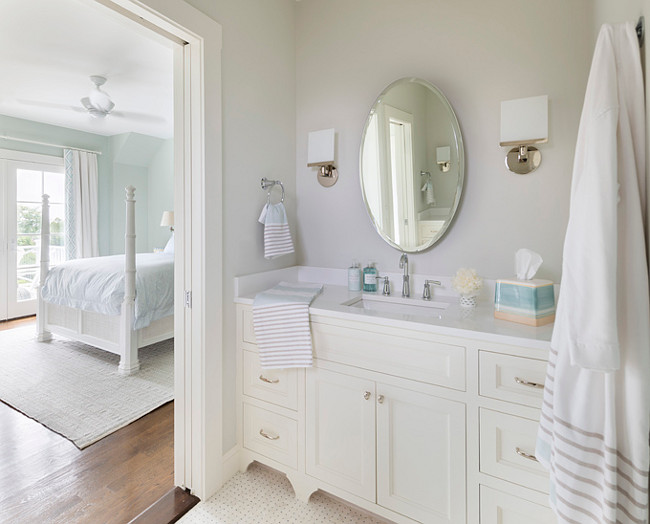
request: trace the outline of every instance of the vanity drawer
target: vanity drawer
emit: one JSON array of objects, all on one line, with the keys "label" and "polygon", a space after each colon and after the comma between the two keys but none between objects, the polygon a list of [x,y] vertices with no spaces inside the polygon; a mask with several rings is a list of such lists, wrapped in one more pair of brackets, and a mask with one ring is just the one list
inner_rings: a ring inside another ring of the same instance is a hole
[{"label": "vanity drawer", "polygon": [[555,524],[557,519],[552,510],[548,507],[484,486],[480,486],[480,524]]},{"label": "vanity drawer", "polygon": [[541,408],[543,396],[543,385],[546,377],[547,361],[480,351],[479,356],[480,382],[480,395],[483,396],[538,408]]},{"label": "vanity drawer", "polygon": [[537,421],[480,408],[480,471],[484,473],[540,491],[548,493],[549,487],[549,479],[548,472],[534,457],[538,425]]},{"label": "vanity drawer", "polygon": [[371,328],[364,330],[318,323],[312,323],[312,331],[314,355],[318,359],[336,362],[427,383],[464,391],[466,386],[465,380],[466,348],[460,345],[453,345],[432,340],[429,335],[424,334],[420,337],[405,330],[402,335],[372,332]]},{"label": "vanity drawer", "polygon": [[252,344],[256,344],[256,339],[254,331],[253,320],[253,313],[252,308],[247,307],[243,307],[240,311],[240,315],[239,322],[241,322],[242,329],[241,330],[242,337],[242,341]]},{"label": "vanity drawer", "polygon": [[243,439],[244,447],[290,467],[295,469],[297,465],[297,422],[284,416],[244,403],[243,408]]},{"label": "vanity drawer", "polygon": [[261,369],[258,353],[244,350],[243,355],[243,391],[245,395],[285,407],[293,410],[297,410],[297,396],[298,370],[294,368],[286,369]]}]

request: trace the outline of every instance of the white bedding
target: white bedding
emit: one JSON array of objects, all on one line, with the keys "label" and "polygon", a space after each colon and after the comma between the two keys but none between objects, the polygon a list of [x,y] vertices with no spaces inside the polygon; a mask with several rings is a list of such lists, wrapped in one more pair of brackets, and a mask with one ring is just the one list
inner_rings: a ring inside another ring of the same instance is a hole
[{"label": "white bedding", "polygon": [[[42,290],[42,297],[46,302],[109,315],[119,315],[124,295],[124,255],[108,256],[71,260],[50,269]],[[136,254],[136,292],[134,330],[148,326],[151,322],[173,314],[173,254],[157,253]]]}]

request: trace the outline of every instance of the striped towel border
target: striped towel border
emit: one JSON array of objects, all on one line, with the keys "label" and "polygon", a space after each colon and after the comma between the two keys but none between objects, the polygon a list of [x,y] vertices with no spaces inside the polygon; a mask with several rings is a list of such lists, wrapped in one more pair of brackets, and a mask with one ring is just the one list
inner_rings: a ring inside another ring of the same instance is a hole
[{"label": "striped towel border", "polygon": [[264,207],[258,221],[264,225],[264,258],[269,259],[294,252],[294,248],[285,209],[283,203],[271,204],[267,203]]},{"label": "striped towel border", "polygon": [[259,353],[261,367],[265,369],[280,368],[311,367],[313,363],[312,343],[309,319],[309,307],[312,301],[322,290],[322,284],[301,284],[282,282],[273,288],[258,294],[255,298],[253,308],[253,322]]}]

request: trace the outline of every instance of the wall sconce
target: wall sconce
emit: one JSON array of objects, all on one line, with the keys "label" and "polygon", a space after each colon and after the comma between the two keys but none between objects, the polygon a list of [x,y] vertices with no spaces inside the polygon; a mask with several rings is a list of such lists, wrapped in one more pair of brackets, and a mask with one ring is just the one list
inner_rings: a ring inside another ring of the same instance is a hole
[{"label": "wall sconce", "polygon": [[541,164],[541,152],[531,145],[544,143],[548,142],[548,95],[504,101],[501,102],[501,146],[516,146],[507,153],[505,162],[508,169],[516,174],[527,174],[535,170]]},{"label": "wall sconce", "polygon": [[325,187],[331,187],[338,181],[338,172],[334,165],[334,155],[335,129],[327,129],[325,130],[310,132],[308,135],[308,167],[320,167],[317,177],[320,184]]},{"label": "wall sconce", "polygon": [[437,163],[439,167],[442,172],[448,172],[450,169],[450,146],[445,146],[443,147],[436,147],[436,155]]},{"label": "wall sconce", "polygon": [[174,212],[172,211],[164,211],[162,215],[160,226],[163,227],[169,227],[171,232],[175,231],[174,230]]}]

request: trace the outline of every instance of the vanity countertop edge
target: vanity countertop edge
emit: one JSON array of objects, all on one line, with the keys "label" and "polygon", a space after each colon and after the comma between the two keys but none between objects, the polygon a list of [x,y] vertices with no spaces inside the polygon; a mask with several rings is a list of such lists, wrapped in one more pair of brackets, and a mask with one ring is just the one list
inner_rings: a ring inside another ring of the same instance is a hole
[{"label": "vanity countertop edge", "polygon": [[[431,314],[419,315],[386,313],[355,308],[343,304],[363,295],[361,292],[348,291],[347,287],[325,282],[322,293],[313,300],[309,310],[312,317],[339,319],[413,330],[447,336],[459,337],[501,344],[529,347],[533,349],[549,350],[553,324],[539,327],[528,326],[494,318],[494,305],[486,300],[481,300],[475,309],[469,310],[460,307],[457,298],[448,296],[435,297],[436,301],[449,303],[445,310],[432,309]],[[279,275],[269,275],[274,282],[273,276],[280,277],[273,283],[259,281],[260,287],[254,291],[254,286],[246,286],[246,294],[238,295],[237,290],[245,287],[237,283],[234,302],[245,305],[253,305],[255,295],[282,281],[302,281],[286,271]],[[246,275],[237,279],[247,279]]]}]

